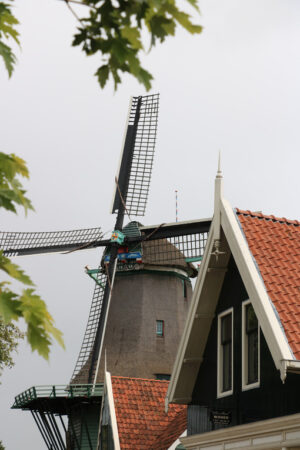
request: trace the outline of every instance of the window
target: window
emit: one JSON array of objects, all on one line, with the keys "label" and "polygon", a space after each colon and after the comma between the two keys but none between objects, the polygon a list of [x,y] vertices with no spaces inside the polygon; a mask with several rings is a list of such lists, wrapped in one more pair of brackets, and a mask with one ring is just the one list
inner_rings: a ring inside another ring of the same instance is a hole
[{"label": "window", "polygon": [[260,339],[259,334],[259,324],[252,305],[250,301],[248,301],[243,303],[242,308],[242,389],[244,390],[253,388],[259,386],[260,371],[259,356]]},{"label": "window", "polygon": [[163,337],[164,335],[164,321],[162,320],[157,320],[156,323],[156,335],[159,337]]},{"label": "window", "polygon": [[217,391],[218,397],[232,394],[233,390],[233,308],[220,314],[218,318],[218,360]]}]

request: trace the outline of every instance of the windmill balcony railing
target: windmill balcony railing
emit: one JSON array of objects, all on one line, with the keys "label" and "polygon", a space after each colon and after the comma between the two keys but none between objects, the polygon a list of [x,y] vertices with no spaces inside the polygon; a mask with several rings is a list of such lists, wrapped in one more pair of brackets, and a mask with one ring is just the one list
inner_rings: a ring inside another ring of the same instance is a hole
[{"label": "windmill balcony railing", "polygon": [[88,398],[103,395],[103,382],[95,385],[91,384],[75,384],[69,385],[35,386],[28,389],[15,397],[15,400],[12,408],[21,408],[27,405],[32,401],[41,398],[65,398],[86,397]]}]

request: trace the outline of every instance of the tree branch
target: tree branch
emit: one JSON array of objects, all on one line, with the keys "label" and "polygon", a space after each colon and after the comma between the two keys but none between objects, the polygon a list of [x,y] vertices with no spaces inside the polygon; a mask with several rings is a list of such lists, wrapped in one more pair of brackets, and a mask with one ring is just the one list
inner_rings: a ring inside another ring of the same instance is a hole
[{"label": "tree branch", "polygon": [[64,1],[71,12],[76,19],[77,20],[81,23],[82,23],[82,20],[80,18],[71,6],[70,3],[70,1],[73,3],[79,4],[83,5],[84,4],[79,1],[75,0],[63,0]]}]

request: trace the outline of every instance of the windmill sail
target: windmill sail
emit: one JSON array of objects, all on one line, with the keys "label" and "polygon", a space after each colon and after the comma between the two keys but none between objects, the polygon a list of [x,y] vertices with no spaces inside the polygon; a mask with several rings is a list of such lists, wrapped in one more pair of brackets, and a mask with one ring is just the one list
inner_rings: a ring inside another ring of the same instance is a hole
[{"label": "windmill sail", "polygon": [[[212,219],[204,219],[185,222],[180,222],[156,226],[140,227],[144,238],[143,243],[144,262],[151,262],[151,264],[165,264],[171,261],[175,262],[177,259],[184,258],[186,262],[193,263],[191,262],[201,261],[203,254],[210,226]],[[161,243],[163,239],[164,244]]]},{"label": "windmill sail", "polygon": [[153,163],[157,129],[159,104],[159,94],[139,97],[133,97],[131,103],[128,120],[128,124],[117,182],[112,209],[112,213],[116,213],[124,203],[129,214],[140,216],[144,216],[149,190]]},{"label": "windmill sail", "polygon": [[[107,283],[107,278],[106,274],[102,273],[100,264],[97,276],[97,281],[95,285],[91,306],[87,324],[82,344],[76,364],[73,373],[71,381],[73,383],[88,383],[89,378],[90,376],[92,360],[92,353],[94,346],[102,309],[103,300]],[[94,368],[92,368],[92,372],[94,372]],[[80,372],[80,376],[78,376]]]},{"label": "windmill sail", "polygon": [[69,251],[81,248],[95,247],[101,245],[101,241],[103,234],[100,228],[91,228],[89,229],[82,229],[67,231],[41,232],[0,232],[0,247],[6,256],[14,256],[29,255],[54,252]]},{"label": "windmill sail", "polygon": [[[130,110],[126,135],[122,157],[118,176],[116,180],[116,189],[112,212],[117,212],[117,217],[115,226],[115,230],[122,230],[125,210],[128,214],[143,215],[145,211],[151,176],[157,127],[159,94],[146,96],[133,97],[131,101]],[[104,338],[115,274],[119,244],[117,241],[112,241],[109,246],[110,248],[110,260],[107,267],[107,282],[103,294],[101,292],[101,312],[98,317],[98,322],[97,326],[93,326],[93,342],[89,342],[87,354],[85,344],[83,343],[82,357],[79,357],[78,368],[74,370],[79,373],[84,364],[89,368],[88,382],[91,382],[97,378],[97,371],[99,366]],[[90,352],[89,356],[86,355]]]}]

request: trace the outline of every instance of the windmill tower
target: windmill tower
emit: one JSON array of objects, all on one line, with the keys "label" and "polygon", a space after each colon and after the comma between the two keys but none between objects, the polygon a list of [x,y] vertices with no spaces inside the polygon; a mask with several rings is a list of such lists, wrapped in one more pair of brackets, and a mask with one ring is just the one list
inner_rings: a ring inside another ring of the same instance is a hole
[{"label": "windmill tower", "polygon": [[[186,262],[182,253],[165,239],[157,241],[146,241],[126,247],[121,247],[117,266],[109,311],[107,315],[107,324],[103,341],[103,347],[106,351],[107,366],[112,374],[132,377],[168,379],[171,373],[174,359],[182,332],[192,292],[190,277],[195,276],[196,271],[192,264]],[[90,378],[91,356],[84,362],[76,365],[72,382],[76,384],[93,382]],[[138,222],[130,222],[123,230],[124,235],[139,238],[144,229]],[[103,351],[99,361],[95,383],[103,382],[104,358]],[[110,256],[108,248],[101,263],[104,267]],[[163,255],[166,261],[160,260]]]},{"label": "windmill tower", "polygon": [[[0,238],[1,247],[6,255],[19,255],[103,247],[105,250],[98,269],[86,271],[96,283],[87,325],[82,345],[70,383],[63,387],[53,386],[47,390],[32,388],[16,397],[14,407],[30,410],[49,450],[96,449],[102,389],[104,362],[104,348],[106,352],[108,368],[112,374],[148,378],[167,378],[170,374],[181,335],[192,290],[189,277],[195,276],[196,271],[192,263],[201,259],[211,220],[192,221],[143,227],[139,222],[131,220],[131,216],[143,216],[146,208],[152,169],[157,128],[159,95],[133,97],[130,104],[125,136],[111,212],[117,215],[114,230],[110,239],[104,240],[100,228],[62,232],[38,233],[1,233]],[[129,224],[123,227],[125,215],[130,218]],[[64,420],[65,415],[70,420],[67,427]]]}]

